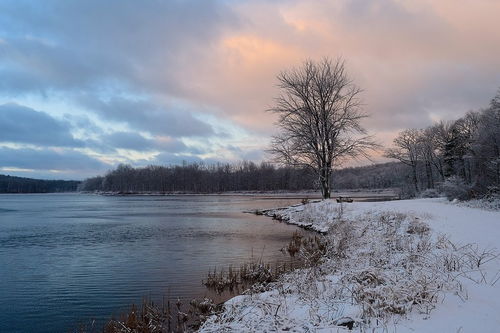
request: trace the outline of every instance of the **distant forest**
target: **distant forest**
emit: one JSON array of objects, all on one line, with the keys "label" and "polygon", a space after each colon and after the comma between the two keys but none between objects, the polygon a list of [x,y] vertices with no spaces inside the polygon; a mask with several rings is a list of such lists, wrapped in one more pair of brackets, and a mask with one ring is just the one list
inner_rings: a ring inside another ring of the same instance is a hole
[{"label": "distant forest", "polygon": [[80,181],[49,180],[43,180],[19,177],[4,175],[0,175],[0,193],[41,193],[64,192],[69,192],[76,191]]},{"label": "distant forest", "polygon": [[277,168],[268,163],[262,163],[258,165],[252,162],[245,161],[237,164],[213,164],[195,163],[171,166],[151,166],[136,168],[122,164],[105,175],[87,179],[82,183],[79,189],[83,191],[139,192],[178,192],[201,193],[216,193],[232,191],[268,191],[287,190],[292,191],[308,189],[313,189],[315,180],[310,173],[305,170],[285,167]]},{"label": "distant forest", "polygon": [[[318,186],[316,176],[307,170],[287,167],[277,167],[269,163],[256,164],[252,162],[242,162],[234,164],[218,164],[208,165],[200,163],[187,164],[174,166],[150,166],[142,168],[134,168],[128,165],[120,165],[114,170],[109,171],[106,175],[89,178],[82,182],[78,181],[46,180],[0,175],[0,193],[41,193],[83,191],[130,192],[153,192],[218,193],[232,191],[285,191],[318,190]],[[368,166],[342,169],[334,172],[333,189],[379,188],[398,187],[407,180],[407,167],[400,162],[394,162]]]},{"label": "distant forest", "polygon": [[[150,166],[142,168],[134,168],[128,165],[121,165],[104,175],[87,179],[78,188],[83,191],[136,192],[178,192],[201,193],[217,193],[231,191],[285,191],[318,190],[317,177],[310,170],[287,167],[278,167],[270,163],[264,162],[260,164],[246,161],[235,164],[214,164],[208,165],[200,163],[185,164],[181,166]],[[363,167],[341,169],[334,172],[333,189],[378,188],[398,187],[407,180],[407,167],[400,162],[394,162]]]},{"label": "distant forest", "polygon": [[457,198],[464,200],[476,197],[490,196],[500,194],[500,90],[491,101],[489,107],[478,111],[471,111],[455,121],[442,121],[422,129],[408,129],[401,131],[394,140],[393,147],[386,150],[386,157],[397,159],[406,166],[407,179],[402,187],[403,197],[413,197],[434,189],[446,193],[449,198]]}]

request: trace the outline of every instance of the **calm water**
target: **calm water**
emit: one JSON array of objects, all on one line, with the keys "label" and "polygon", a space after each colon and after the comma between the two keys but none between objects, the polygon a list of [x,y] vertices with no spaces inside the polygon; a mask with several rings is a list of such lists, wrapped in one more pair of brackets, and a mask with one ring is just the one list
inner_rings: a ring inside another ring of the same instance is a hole
[{"label": "calm water", "polygon": [[140,302],[145,295],[159,300],[164,295],[186,299],[203,296],[207,292],[201,282],[210,268],[250,261],[252,256],[273,262],[284,258],[279,251],[297,228],[264,217],[241,213],[245,210],[288,205],[300,201],[292,199],[273,199],[239,196],[112,197],[74,194],[34,194],[30,195],[0,195],[0,332],[69,332],[80,322],[96,319],[100,322],[127,309],[130,304]]}]

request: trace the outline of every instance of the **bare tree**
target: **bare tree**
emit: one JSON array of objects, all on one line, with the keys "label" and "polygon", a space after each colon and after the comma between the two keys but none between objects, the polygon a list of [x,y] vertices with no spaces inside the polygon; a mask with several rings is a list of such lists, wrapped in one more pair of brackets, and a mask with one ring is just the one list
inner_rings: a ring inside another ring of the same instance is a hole
[{"label": "bare tree", "polygon": [[422,131],[420,137],[419,136],[421,155],[424,163],[427,183],[427,188],[434,188],[434,179],[432,167],[435,162],[435,150],[433,136],[436,132],[432,130],[432,127],[428,127]]},{"label": "bare tree", "polygon": [[453,122],[450,128],[445,147],[444,156],[445,174],[446,176],[457,175],[461,177],[466,183],[471,184],[472,182],[471,169],[470,161],[472,156],[470,155],[473,141],[474,134],[477,130],[479,122],[479,114],[476,112],[468,112],[465,116]]},{"label": "bare tree", "polygon": [[274,154],[276,161],[290,165],[310,168],[318,175],[323,198],[329,198],[331,192],[330,187],[331,173],[334,167],[339,165],[347,159],[361,155],[366,156],[367,149],[372,149],[376,146],[371,137],[366,135],[366,131],[360,124],[361,120],[367,116],[361,109],[361,103],[359,97],[361,90],[353,84],[346,73],[344,63],[340,58],[335,61],[326,58],[319,62],[308,60],[301,67],[282,72],[278,77],[281,94],[276,99],[275,106],[268,111],[278,114],[277,124],[280,128],[280,134],[273,137],[270,152]]},{"label": "bare tree", "polygon": [[433,166],[440,177],[441,181],[444,181],[443,155],[446,147],[446,143],[448,139],[449,128],[452,126],[442,121],[420,131],[420,134],[418,139],[420,147],[420,152],[421,158],[425,167],[425,171],[427,183],[427,188],[434,188],[435,184],[434,183]]},{"label": "bare tree", "polygon": [[477,129],[474,135],[474,140],[472,148],[474,156],[477,162],[479,168],[477,178],[479,185],[486,188],[496,186],[498,191],[500,184],[500,90],[490,104],[489,108],[485,110],[480,114]]},{"label": "bare tree", "polygon": [[412,173],[412,178],[416,193],[419,191],[418,182],[417,171],[417,167],[420,156],[421,150],[421,145],[420,138],[422,134],[422,131],[417,129],[407,129],[400,132],[393,142],[395,147],[387,149],[385,153],[385,157],[396,159],[405,164],[411,167]]},{"label": "bare tree", "polygon": [[441,121],[425,129],[424,135],[429,142],[431,161],[433,165],[436,169],[439,174],[441,182],[445,180],[444,159],[446,148],[446,144],[449,139],[450,134],[451,130],[452,122],[447,122]]}]

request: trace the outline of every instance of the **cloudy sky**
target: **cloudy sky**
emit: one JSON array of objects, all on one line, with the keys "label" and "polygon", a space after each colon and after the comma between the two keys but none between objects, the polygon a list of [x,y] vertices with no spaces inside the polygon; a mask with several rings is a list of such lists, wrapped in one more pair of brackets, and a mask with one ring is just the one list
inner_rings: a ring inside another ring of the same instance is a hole
[{"label": "cloudy sky", "polygon": [[253,1],[233,0],[167,0],[136,1],[118,0],[45,1],[1,0],[0,5],[0,173],[33,177],[79,179],[102,173],[120,163],[129,163],[135,166],[154,164],[174,164],[184,161],[232,161],[244,159],[258,161],[266,158],[264,150],[275,130],[272,114],[266,113],[277,93],[275,76],[282,70],[299,65],[307,58],[344,57],[350,77],[363,89],[364,108],[372,115],[364,124],[382,144],[389,144],[398,130],[408,127],[424,127],[437,120],[457,118],[469,110],[486,106],[500,86],[500,0],[336,0],[332,1],[294,0]]}]

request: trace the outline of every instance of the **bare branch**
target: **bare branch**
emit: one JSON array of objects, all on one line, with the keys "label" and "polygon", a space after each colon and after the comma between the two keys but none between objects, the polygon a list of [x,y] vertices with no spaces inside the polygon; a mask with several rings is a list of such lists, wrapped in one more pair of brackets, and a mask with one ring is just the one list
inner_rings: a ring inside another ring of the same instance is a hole
[{"label": "bare branch", "polygon": [[345,69],[344,62],[341,58],[335,61],[325,58],[318,63],[307,59],[301,67],[282,72],[277,76],[281,93],[275,100],[275,106],[268,111],[278,114],[277,125],[281,128],[281,133],[273,139],[270,151],[275,157],[276,161],[295,166],[308,167],[316,172],[322,185],[322,191],[325,198],[330,197],[330,176],[334,166],[338,166],[348,159],[361,156],[368,157],[367,151],[377,148],[371,136],[366,136],[366,131],[359,122],[368,116],[361,110],[362,104],[360,99],[361,89],[354,85],[347,75]]}]

